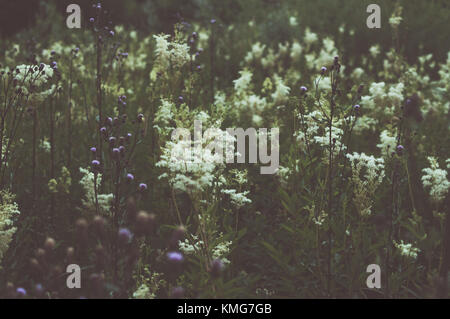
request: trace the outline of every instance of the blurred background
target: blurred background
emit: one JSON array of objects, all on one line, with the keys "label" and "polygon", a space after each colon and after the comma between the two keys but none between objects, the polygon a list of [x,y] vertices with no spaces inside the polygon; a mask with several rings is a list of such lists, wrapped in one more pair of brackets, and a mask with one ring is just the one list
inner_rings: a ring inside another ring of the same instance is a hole
[{"label": "blurred background", "polygon": [[[289,17],[295,14],[298,18],[298,29],[309,27],[315,32],[333,35],[338,32],[338,28],[343,25],[355,31],[352,41],[347,44],[353,52],[366,52],[368,47],[375,42],[380,44],[386,51],[392,45],[388,20],[396,1],[388,0],[348,0],[344,1],[326,0],[160,0],[107,0],[107,6],[114,24],[126,26],[150,33],[169,32],[173,31],[173,24],[182,19],[187,22],[207,23],[212,17],[225,26],[246,24],[253,19],[266,39],[258,39],[263,43],[276,44],[292,37],[292,28],[289,28]],[[399,2],[404,6],[403,16],[405,21],[401,26],[401,44],[409,61],[414,60],[419,54],[433,53],[438,60],[444,60],[450,47],[450,30],[449,26],[450,8],[450,0],[404,0]],[[15,36],[18,32],[26,30],[26,36],[31,37],[43,33],[49,38],[61,37],[63,33],[59,32],[60,28],[66,28],[64,20],[67,15],[65,11],[68,4],[73,3],[79,4],[82,10],[82,18],[84,22],[88,21],[94,0],[49,0],[45,1],[31,0],[0,0],[0,33],[2,38]],[[366,10],[369,3],[376,3],[381,6],[382,29],[367,29],[366,24],[367,15]],[[39,35],[40,41],[46,41]],[[41,22],[43,16],[48,18]]]}]

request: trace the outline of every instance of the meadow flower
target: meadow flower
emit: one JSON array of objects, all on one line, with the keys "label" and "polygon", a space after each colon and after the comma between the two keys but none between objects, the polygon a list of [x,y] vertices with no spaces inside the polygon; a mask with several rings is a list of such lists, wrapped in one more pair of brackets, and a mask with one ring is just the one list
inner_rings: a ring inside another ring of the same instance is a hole
[{"label": "meadow flower", "polygon": [[409,258],[416,259],[417,259],[418,254],[420,251],[420,249],[412,246],[412,244],[405,244],[402,239],[399,244],[395,241],[393,241],[394,246],[398,249],[401,255]]},{"label": "meadow flower", "polygon": [[248,89],[253,75],[252,74],[249,70],[245,69],[241,71],[239,71],[240,76],[241,77],[233,81],[234,85],[234,89],[238,92],[236,93],[242,93]]},{"label": "meadow flower", "polygon": [[309,46],[315,43],[318,39],[318,37],[316,33],[311,32],[309,28],[308,27],[305,29],[304,42]]},{"label": "meadow flower", "polygon": [[19,298],[25,297],[27,295],[27,291],[24,288],[20,287],[16,289],[16,293]]},{"label": "meadow flower", "polygon": [[173,263],[181,263],[184,259],[183,255],[181,253],[177,252],[168,252],[167,255],[166,254],[168,260]]},{"label": "meadow flower", "polygon": [[266,45],[263,45],[259,42],[257,42],[252,45],[251,51],[249,51],[244,59],[247,63],[254,61],[260,60],[263,54],[266,47]]},{"label": "meadow flower", "polygon": [[381,152],[385,158],[391,155],[391,153],[395,151],[397,145],[397,141],[395,137],[391,135],[391,133],[387,130],[383,130],[380,134],[380,144],[377,144],[377,147],[380,148]]},{"label": "meadow flower", "polygon": [[354,199],[353,201],[357,209],[361,216],[367,216],[371,214],[371,209],[373,204],[373,200],[375,192],[383,180],[385,171],[384,170],[384,162],[383,158],[376,158],[373,156],[369,156],[363,153],[358,153],[354,152],[353,154],[347,154],[346,156],[351,163],[352,173],[352,183],[354,195]]},{"label": "meadow flower", "polygon": [[224,241],[219,243],[213,248],[212,253],[212,257],[215,259],[219,259],[226,265],[230,264],[230,261],[226,258],[230,253],[230,248],[232,244],[232,241]]},{"label": "meadow flower", "polygon": [[303,47],[301,45],[298,41],[294,41],[292,44],[290,56],[293,60],[298,60],[300,57],[303,51]]},{"label": "meadow flower", "polygon": [[245,206],[247,204],[251,203],[252,201],[246,197],[249,193],[249,191],[245,191],[240,193],[238,192],[234,189],[222,189],[221,192],[230,196],[231,201],[233,205],[234,205],[238,208]]},{"label": "meadow flower", "polygon": [[2,199],[0,205],[0,263],[8,248],[10,243],[17,229],[14,225],[16,219],[20,212],[18,208],[18,204],[14,201],[15,197],[13,194],[6,190],[0,190],[0,198]]},{"label": "meadow flower", "polygon": [[[447,171],[439,167],[439,164],[436,158],[429,156],[428,159],[430,167],[422,169],[423,174],[422,181],[424,188],[429,189],[430,196],[434,202],[441,202],[446,196],[450,187],[450,183],[447,178]],[[450,162],[448,159],[446,163]]]},{"label": "meadow flower", "polygon": [[[96,203],[95,196],[94,179],[95,177],[93,173],[86,169],[80,167],[79,170],[83,176],[80,183],[84,192],[84,196],[82,199],[83,206],[88,209],[92,211],[96,211]],[[109,211],[112,203],[113,198],[113,194],[97,194],[97,198],[100,210],[105,213]],[[101,173],[97,173],[97,186],[98,188],[102,177]],[[93,160],[92,163],[94,167],[99,167],[101,163],[97,160]]]},{"label": "meadow flower", "polygon": [[280,103],[285,101],[288,97],[290,92],[290,88],[284,84],[284,83],[281,77],[275,74],[274,77],[275,87],[275,91],[272,95],[272,99],[273,99],[275,103]]},{"label": "meadow flower", "polygon": [[130,242],[131,241],[133,236],[130,230],[126,228],[120,228],[118,232],[118,235],[119,241],[125,244]]},{"label": "meadow flower", "polygon": [[380,54],[380,46],[378,45],[374,45],[369,48],[369,51],[372,57],[375,58]]},{"label": "meadow flower", "polygon": [[147,190],[147,184],[143,183],[140,183],[139,185],[139,189],[140,191],[144,191]]}]

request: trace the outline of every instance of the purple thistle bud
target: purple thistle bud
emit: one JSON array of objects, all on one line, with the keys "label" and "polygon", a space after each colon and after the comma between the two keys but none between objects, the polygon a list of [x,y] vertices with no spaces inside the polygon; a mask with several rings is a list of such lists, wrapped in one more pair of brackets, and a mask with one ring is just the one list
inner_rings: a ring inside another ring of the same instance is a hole
[{"label": "purple thistle bud", "polygon": [[114,157],[118,158],[120,154],[120,152],[119,148],[113,148],[112,152]]},{"label": "purple thistle bud", "polygon": [[404,146],[400,145],[398,145],[396,149],[398,154],[400,155],[402,154],[404,150]]},{"label": "purple thistle bud", "polygon": [[120,228],[118,232],[118,236],[120,241],[125,244],[130,242],[133,236],[129,229],[125,228]]},{"label": "purple thistle bud", "polygon": [[120,148],[118,148],[121,154],[124,154],[125,152],[125,148],[122,144],[121,146],[118,147]]},{"label": "purple thistle bud", "polygon": [[141,112],[139,115],[138,113],[137,119],[139,123],[143,122],[144,118],[144,116]]},{"label": "purple thistle bud", "polygon": [[183,96],[179,96],[178,98],[180,102],[183,102],[184,99]]},{"label": "purple thistle bud", "polygon": [[113,32],[112,30],[108,33],[112,36],[114,36],[115,32],[114,34],[114,30]]},{"label": "purple thistle bud", "polygon": [[116,141],[116,138],[112,136],[112,137],[109,138],[109,142],[112,147],[115,143]]},{"label": "purple thistle bud", "polygon": [[51,54],[52,56],[56,54],[57,53],[53,50],[52,49]]},{"label": "purple thistle bud", "polygon": [[359,110],[360,109],[360,105],[358,104],[357,104],[352,107],[356,110]]},{"label": "purple thistle bud", "polygon": [[100,162],[97,160],[93,160],[91,163],[94,168],[99,167],[100,166]]},{"label": "purple thistle bud", "polygon": [[121,54],[123,57],[128,57],[129,54],[126,52],[125,52]]},{"label": "purple thistle bud", "polygon": [[107,132],[107,131],[106,127],[102,127],[100,130],[100,131],[102,134],[106,134]]},{"label": "purple thistle bud", "polygon": [[98,3],[97,5],[97,9],[101,9],[101,3]]},{"label": "purple thistle bud", "polygon": [[324,75],[327,70],[327,68],[323,66],[321,69],[321,74]]},{"label": "purple thistle bud", "polygon": [[97,150],[96,147],[91,147],[90,150],[92,153],[96,153]]},{"label": "purple thistle bud", "polygon": [[305,86],[301,86],[300,89],[303,94],[307,92],[307,88]]},{"label": "purple thistle bud", "polygon": [[79,52],[79,48],[77,46],[74,51],[76,52],[74,53],[78,53]]},{"label": "purple thistle bud", "polygon": [[148,186],[147,188],[147,184],[143,183],[140,183],[139,186],[140,191],[144,191],[147,190]]},{"label": "purple thistle bud", "polygon": [[210,20],[211,24],[214,24],[216,21],[216,19],[212,19]]},{"label": "purple thistle bud", "polygon": [[16,291],[17,295],[19,298],[24,297],[28,294],[27,293],[25,289],[21,287],[17,288]]},{"label": "purple thistle bud", "polygon": [[52,62],[51,63],[51,67],[53,68],[57,68],[57,63],[58,62],[54,61]]},{"label": "purple thistle bud", "polygon": [[168,252],[166,256],[169,261],[175,263],[179,263],[183,262],[184,258],[182,254],[178,252]]},{"label": "purple thistle bud", "polygon": [[108,125],[112,125],[113,123],[113,119],[110,117],[107,118],[107,123]]},{"label": "purple thistle bud", "polygon": [[134,175],[133,175],[130,173],[129,172],[126,176],[127,180],[130,182],[134,180]]}]

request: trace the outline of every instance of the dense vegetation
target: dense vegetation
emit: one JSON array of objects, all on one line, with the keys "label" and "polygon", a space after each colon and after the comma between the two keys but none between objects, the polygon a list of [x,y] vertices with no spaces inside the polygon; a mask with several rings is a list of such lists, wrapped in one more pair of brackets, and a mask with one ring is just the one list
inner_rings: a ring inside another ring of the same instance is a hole
[{"label": "dense vegetation", "polygon": [[[368,1],[246,1],[180,1],[82,1],[82,29],[66,28],[65,1],[31,3],[26,25],[3,16],[0,49],[0,297],[36,298],[399,298],[447,297],[448,271],[450,263],[449,171],[450,167],[450,51],[448,21],[450,9],[446,1],[380,1],[382,28],[366,28]],[[205,148],[211,140],[203,136],[201,149],[192,154],[201,161],[190,164],[173,155],[186,145],[170,138],[175,127],[193,130],[195,119],[229,139],[225,128],[279,128],[279,167],[275,174],[260,174],[261,164],[204,161],[216,155]],[[66,284],[68,264],[81,265],[81,289],[69,289]],[[371,263],[381,266],[381,289],[366,287],[367,268]]]}]

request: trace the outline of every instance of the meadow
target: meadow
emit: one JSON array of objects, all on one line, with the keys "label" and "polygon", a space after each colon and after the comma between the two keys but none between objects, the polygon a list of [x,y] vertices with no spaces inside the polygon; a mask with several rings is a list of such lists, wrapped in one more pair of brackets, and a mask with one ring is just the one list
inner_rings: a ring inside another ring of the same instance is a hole
[{"label": "meadow", "polygon": [[[366,27],[368,1],[235,0],[78,1],[82,9],[81,28],[68,28],[66,6],[73,1],[20,2],[29,9],[19,10],[9,1],[1,1],[0,53],[0,298],[137,298],[448,298],[450,255],[449,177],[450,163],[450,33],[448,26],[450,7],[446,1],[377,1],[381,9],[381,29]],[[207,146],[218,137],[236,146],[234,151],[225,150],[223,155],[242,159],[226,161]],[[240,142],[228,128],[256,129],[259,143],[252,152],[252,136],[240,140],[249,148],[239,148]],[[68,287],[68,265],[79,265],[80,287]],[[368,265],[377,265],[380,275],[370,287]],[[190,140],[173,139],[173,132],[183,127]],[[195,124],[200,121],[207,133],[197,136]],[[278,160],[274,172],[262,169]]]}]

